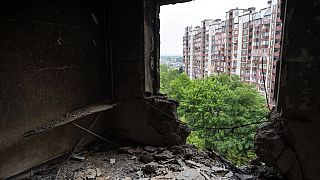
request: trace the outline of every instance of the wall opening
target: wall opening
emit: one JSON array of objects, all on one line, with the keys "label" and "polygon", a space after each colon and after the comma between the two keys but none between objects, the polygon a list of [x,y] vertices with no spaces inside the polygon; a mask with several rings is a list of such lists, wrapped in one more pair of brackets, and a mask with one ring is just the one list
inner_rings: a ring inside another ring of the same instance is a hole
[{"label": "wall opening", "polygon": [[160,92],[179,102],[178,114],[181,120],[191,128],[192,132],[188,139],[188,143],[192,143],[201,148],[212,149],[217,151],[235,163],[244,164],[255,158],[253,147],[253,142],[256,127],[266,121],[266,116],[276,104],[277,73],[279,66],[281,51],[282,28],[283,24],[280,18],[281,12],[281,0],[241,1],[225,1],[224,3],[201,0],[178,4],[161,6],[160,11]]}]

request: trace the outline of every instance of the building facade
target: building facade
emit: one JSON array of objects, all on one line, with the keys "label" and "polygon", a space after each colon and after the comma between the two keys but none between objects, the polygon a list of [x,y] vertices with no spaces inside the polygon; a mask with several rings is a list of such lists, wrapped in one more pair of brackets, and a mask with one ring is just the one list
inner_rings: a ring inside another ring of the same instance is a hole
[{"label": "building facade", "polygon": [[192,79],[201,78],[215,74],[224,73],[231,75],[239,75],[242,81],[253,84],[261,93],[267,93],[269,104],[274,105],[274,91],[276,71],[276,64],[280,57],[280,48],[282,28],[282,24],[280,17],[281,0],[268,1],[267,7],[257,11],[255,8],[241,9],[232,9],[226,12],[225,20],[216,19],[214,20],[205,20],[201,22],[201,26],[194,27],[190,26],[186,27],[183,39],[183,53],[185,73]]}]

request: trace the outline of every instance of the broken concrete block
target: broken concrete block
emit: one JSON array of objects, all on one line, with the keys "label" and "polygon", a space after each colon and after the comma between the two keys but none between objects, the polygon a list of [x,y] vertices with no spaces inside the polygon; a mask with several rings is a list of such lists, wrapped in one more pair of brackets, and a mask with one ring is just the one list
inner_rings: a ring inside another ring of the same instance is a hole
[{"label": "broken concrete block", "polygon": [[111,157],[110,162],[111,164],[115,164],[116,160],[112,158]]},{"label": "broken concrete block", "polygon": [[153,161],[154,159],[152,154],[147,153],[139,156],[139,161],[143,163],[149,163]]},{"label": "broken concrete block", "polygon": [[[148,124],[150,124],[152,129],[153,129],[158,133],[162,140],[156,145],[163,146],[168,146],[186,144],[186,139],[190,133],[190,131],[187,126],[182,124],[177,116],[177,108],[179,105],[179,103],[173,100],[171,100],[164,96],[153,96],[145,99],[145,103],[147,108],[147,118]],[[164,112],[166,115],[165,117]]]},{"label": "broken concrete block", "polygon": [[152,163],[149,163],[142,167],[142,171],[147,174],[151,174],[155,173],[157,169],[159,166],[159,164],[155,162],[150,162]]},{"label": "broken concrete block", "polygon": [[100,168],[96,168],[96,176],[99,177],[102,175],[101,169]]},{"label": "broken concrete block", "polygon": [[153,152],[157,151],[158,149],[152,146],[146,146],[145,145],[144,150],[152,153]]},{"label": "broken concrete block", "polygon": [[225,177],[230,178],[234,175],[232,171],[229,171],[226,175],[225,173]]},{"label": "broken concrete block", "polygon": [[75,172],[73,178],[75,180],[81,180],[85,179],[85,173],[81,171],[79,172]]},{"label": "broken concrete block", "polygon": [[85,171],[85,175],[86,179],[93,180],[95,179],[96,175],[96,170],[94,169],[88,169]]}]

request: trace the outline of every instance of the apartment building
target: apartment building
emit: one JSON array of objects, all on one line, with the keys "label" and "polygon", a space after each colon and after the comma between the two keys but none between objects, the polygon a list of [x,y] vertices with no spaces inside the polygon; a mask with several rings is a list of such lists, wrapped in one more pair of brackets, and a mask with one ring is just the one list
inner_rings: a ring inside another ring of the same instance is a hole
[{"label": "apartment building", "polygon": [[209,19],[202,21],[200,26],[193,27],[191,26],[186,27],[183,39],[183,55],[185,72],[191,79],[200,78],[214,74],[225,73],[231,75],[239,75],[242,81],[253,84],[261,93],[267,93],[269,104],[274,105],[274,88],[275,82],[276,64],[280,57],[280,43],[281,39],[282,23],[280,19],[280,10],[281,0],[268,1],[267,7],[257,11],[253,7],[246,9],[232,9],[225,13],[225,20],[216,19],[214,20]]}]

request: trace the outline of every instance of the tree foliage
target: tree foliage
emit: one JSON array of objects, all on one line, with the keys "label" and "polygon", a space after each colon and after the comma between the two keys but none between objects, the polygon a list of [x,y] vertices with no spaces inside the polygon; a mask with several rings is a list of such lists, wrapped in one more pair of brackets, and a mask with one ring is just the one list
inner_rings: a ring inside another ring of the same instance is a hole
[{"label": "tree foliage", "polygon": [[180,102],[178,113],[181,119],[190,126],[193,131],[189,137],[188,142],[196,145],[201,148],[210,148],[218,152],[234,162],[238,164],[243,164],[248,162],[255,156],[253,150],[253,140],[257,124],[249,125],[244,127],[231,129],[225,127],[233,127],[237,125],[251,124],[259,121],[266,116],[267,110],[265,100],[257,91],[254,87],[246,83],[241,82],[238,76],[220,75],[215,75],[202,79],[190,80],[185,74],[162,65],[161,68],[161,91],[170,97]]}]

